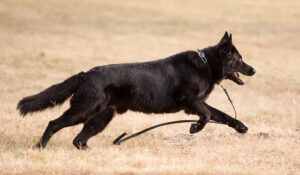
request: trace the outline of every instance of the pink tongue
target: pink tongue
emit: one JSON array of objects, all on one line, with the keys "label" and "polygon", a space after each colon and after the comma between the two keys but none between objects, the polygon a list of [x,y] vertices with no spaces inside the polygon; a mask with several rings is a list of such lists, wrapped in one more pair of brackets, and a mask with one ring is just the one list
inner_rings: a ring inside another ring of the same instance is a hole
[{"label": "pink tongue", "polygon": [[237,72],[235,72],[236,75],[239,79],[239,73]]}]

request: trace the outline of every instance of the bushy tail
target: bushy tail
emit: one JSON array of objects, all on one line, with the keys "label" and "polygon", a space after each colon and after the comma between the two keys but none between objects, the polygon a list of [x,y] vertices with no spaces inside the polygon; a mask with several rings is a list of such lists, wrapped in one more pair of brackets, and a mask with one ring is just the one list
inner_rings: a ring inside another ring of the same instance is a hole
[{"label": "bushy tail", "polygon": [[73,76],[58,84],[53,85],[50,87],[39,93],[38,94],[26,97],[19,101],[17,108],[19,110],[20,114],[24,116],[29,113],[43,110],[49,107],[53,107],[57,105],[62,103],[74,93],[77,89],[83,77],[83,72],[80,73]]}]

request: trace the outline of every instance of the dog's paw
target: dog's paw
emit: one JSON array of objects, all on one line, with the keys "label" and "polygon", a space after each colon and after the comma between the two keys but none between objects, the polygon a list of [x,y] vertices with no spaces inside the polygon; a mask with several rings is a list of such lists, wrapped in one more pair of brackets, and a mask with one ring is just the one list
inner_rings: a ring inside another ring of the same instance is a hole
[{"label": "dog's paw", "polygon": [[76,147],[77,149],[82,150],[88,150],[89,148],[86,144],[81,146]]},{"label": "dog's paw", "polygon": [[82,150],[87,150],[89,148],[86,143],[83,143],[80,141],[76,142],[73,142],[73,144],[77,149]]},{"label": "dog's paw", "polygon": [[237,120],[235,124],[235,125],[234,129],[238,132],[241,133],[246,133],[248,130],[248,128],[241,122]]},{"label": "dog's paw", "polygon": [[198,122],[197,123],[191,124],[190,130],[190,134],[193,134],[198,132],[202,130],[204,127],[206,123]]},{"label": "dog's paw", "polygon": [[39,142],[33,146],[32,149],[42,149],[46,147],[44,146],[42,146],[44,145],[40,142]]}]

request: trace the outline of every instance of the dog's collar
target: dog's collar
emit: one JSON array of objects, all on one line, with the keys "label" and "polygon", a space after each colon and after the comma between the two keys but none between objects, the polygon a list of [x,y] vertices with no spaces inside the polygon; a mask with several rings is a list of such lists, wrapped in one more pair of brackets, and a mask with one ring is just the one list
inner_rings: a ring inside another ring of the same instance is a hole
[{"label": "dog's collar", "polygon": [[[196,51],[198,55],[204,63],[205,64],[209,65],[207,62],[207,57],[206,59],[205,54],[202,50],[198,49]],[[222,79],[216,82],[219,86],[220,84],[221,83],[223,79],[227,79],[226,78],[222,78]]]},{"label": "dog's collar", "polygon": [[199,49],[197,49],[196,52],[197,52],[199,56],[206,65],[207,61],[207,60],[205,56],[204,52]]}]

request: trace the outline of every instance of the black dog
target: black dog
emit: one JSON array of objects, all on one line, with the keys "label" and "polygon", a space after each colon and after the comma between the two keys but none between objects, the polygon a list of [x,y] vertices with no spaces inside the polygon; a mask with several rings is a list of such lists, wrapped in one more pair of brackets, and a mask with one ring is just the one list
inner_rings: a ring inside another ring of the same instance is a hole
[{"label": "black dog", "polygon": [[54,85],[35,95],[23,98],[18,104],[17,108],[24,117],[28,113],[42,110],[63,103],[68,97],[72,96],[70,103],[70,108],[66,111],[57,119],[50,121],[42,137],[36,146],[44,148],[53,134],[65,127],[73,126],[80,123],[84,123],[84,127],[74,140],[73,143],[78,149],[86,149],[88,139],[102,131],[112,119],[115,113],[123,113],[129,110],[147,113],[173,113],[182,110],[189,114],[193,114],[198,115],[200,119],[197,123],[191,125],[190,133],[194,133],[202,130],[208,121],[212,120],[224,123],[241,133],[245,133],[248,129],[243,123],[216,109],[206,104],[205,100],[211,92],[215,84],[220,82],[224,79],[229,79],[241,85],[244,83],[239,77],[237,72],[250,76],[255,75],[255,70],[244,62],[236,47],[232,43],[232,36],[226,32],[222,39],[217,45],[196,51],[187,51],[156,61],[142,63],[122,64],[102,66],[96,67],[84,73],[82,72],[71,77],[61,83]]}]

